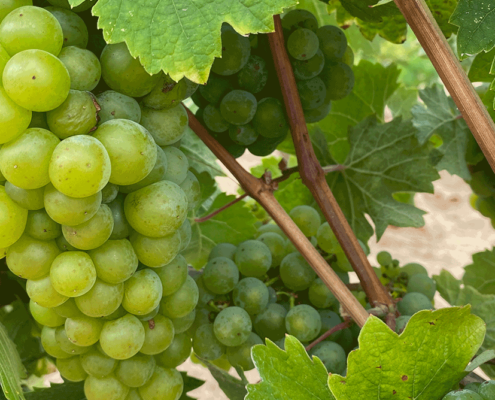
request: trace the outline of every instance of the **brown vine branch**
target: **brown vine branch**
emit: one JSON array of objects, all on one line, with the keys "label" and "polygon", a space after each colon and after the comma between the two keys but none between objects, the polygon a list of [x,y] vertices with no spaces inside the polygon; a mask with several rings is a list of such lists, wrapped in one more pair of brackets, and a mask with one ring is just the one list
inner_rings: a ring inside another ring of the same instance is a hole
[{"label": "brown vine branch", "polygon": [[449,45],[424,0],[394,0],[422,46],[456,104],[494,172],[495,170],[495,125]]},{"label": "brown vine branch", "polygon": [[326,339],[330,336],[336,332],[343,330],[349,327],[352,323],[350,320],[348,320],[337,325],[332,328],[319,337],[314,341],[308,345],[305,349],[308,352],[315,346]]},{"label": "brown vine branch", "polygon": [[324,259],[300,230],[274,197],[272,187],[262,180],[256,178],[246,171],[222,145],[208,133],[190,110],[186,108],[189,118],[189,124],[191,128],[202,140],[238,181],[245,192],[259,203],[279,226],[335,296],[340,303],[359,326],[362,327],[368,318],[367,312],[352,294],[334,271],[329,266]]},{"label": "brown vine branch", "polygon": [[247,193],[245,193],[228,203],[211,213],[203,217],[195,219],[195,222],[200,223],[204,222],[212,218],[220,213],[224,210],[232,206],[248,196]]},{"label": "brown vine branch", "polygon": [[301,103],[298,93],[297,87],[291,64],[285,46],[280,16],[274,16],[276,31],[268,35],[273,58],[280,84],[290,124],[301,177],[304,183],[308,188],[317,202],[359,278],[365,292],[372,305],[386,305],[390,307],[394,306],[391,296],[382,285],[369,263],[367,258],[328,185],[325,178],[325,172],[319,163],[314,152],[307,128]]}]

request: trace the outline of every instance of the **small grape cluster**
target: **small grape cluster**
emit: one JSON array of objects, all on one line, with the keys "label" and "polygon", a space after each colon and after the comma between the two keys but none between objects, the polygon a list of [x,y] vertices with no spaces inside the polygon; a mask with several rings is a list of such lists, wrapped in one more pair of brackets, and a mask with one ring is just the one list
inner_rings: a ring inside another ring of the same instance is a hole
[{"label": "small grape cluster", "polygon": [[495,399],[495,380],[490,380],[482,383],[474,382],[467,385],[461,390],[452,391],[445,395],[442,400],[491,400]]},{"label": "small grape cluster", "polygon": [[[0,183],[0,249],[11,272],[26,280],[26,291],[30,298],[30,312],[41,328],[41,342],[47,354],[55,358],[57,367],[64,378],[73,381],[84,381],[87,400],[132,400],[179,399],[183,390],[182,376],[175,368],[188,358],[191,351],[191,340],[184,333],[194,321],[199,292],[195,281],[189,276],[187,262],[181,254],[191,240],[191,228],[187,215],[200,199],[200,182],[189,169],[188,159],[178,147],[188,125],[188,114],[180,103],[198,88],[186,79],[176,83],[162,73],[152,76],[131,55],[124,43],[106,45],[99,56],[85,48],[92,39],[85,22],[95,23],[89,12],[82,17],[71,10],[67,0],[49,0],[52,5],[45,8],[33,6],[30,0],[15,0],[0,6]],[[88,0],[74,10],[83,12],[94,4]]]},{"label": "small grape cluster", "polygon": [[[262,35],[242,36],[236,33],[230,26],[225,24],[222,28],[222,58],[216,59],[212,68],[212,73],[206,85],[201,87],[191,98],[199,108],[197,115],[212,134],[236,158],[241,156],[247,148],[255,156],[264,156],[272,153],[287,135],[289,128],[280,91],[266,38]],[[282,20],[282,24],[299,94],[307,123],[318,122],[327,116],[331,108],[331,102],[346,97],[353,90],[354,78],[352,68],[354,56],[344,33],[340,28],[330,25],[319,27],[316,17],[308,11],[299,9],[288,12]]]},{"label": "small grape cluster", "polygon": [[476,159],[476,164],[470,166],[471,176],[469,183],[473,192],[470,201],[472,207],[480,212],[484,216],[491,219],[491,224],[495,229],[495,174],[492,170],[488,162],[479,148],[477,148],[478,151]]}]

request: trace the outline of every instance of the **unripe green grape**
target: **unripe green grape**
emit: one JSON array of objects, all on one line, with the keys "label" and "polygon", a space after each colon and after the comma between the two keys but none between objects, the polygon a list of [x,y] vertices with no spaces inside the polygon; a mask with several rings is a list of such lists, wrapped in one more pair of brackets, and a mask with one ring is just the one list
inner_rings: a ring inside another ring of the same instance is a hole
[{"label": "unripe green grape", "polygon": [[125,213],[127,220],[134,229],[145,236],[154,237],[162,237],[172,233],[179,229],[186,218],[187,214],[187,199],[182,189],[174,183],[169,181],[162,181],[153,184],[127,195],[124,205]]},{"label": "unripe green grape", "polygon": [[116,185],[111,183],[107,183],[107,185],[103,188],[101,192],[102,194],[102,202],[103,204],[107,204],[113,201],[117,196],[119,192],[119,186]]},{"label": "unripe green grape", "polygon": [[45,112],[54,109],[64,102],[69,92],[70,86],[70,79],[69,74],[66,68],[60,60],[51,54],[42,50],[26,50],[13,56],[6,65],[3,74],[3,83],[5,90],[11,99],[23,108],[34,111]]},{"label": "unripe green grape", "polygon": [[140,321],[145,322],[154,319],[157,315],[159,311],[160,306],[158,306],[149,313],[142,315],[136,315]]},{"label": "unripe green grape", "polygon": [[208,306],[208,303],[212,300],[216,298],[216,295],[209,291],[204,284],[202,274],[201,274],[197,276],[196,275],[195,282],[197,283],[198,289],[198,308],[201,309]]},{"label": "unripe green grape", "polygon": [[276,150],[278,145],[284,141],[287,134],[286,132],[283,136],[274,138],[268,138],[260,135],[256,141],[256,142],[249,146],[248,145],[248,149],[252,154],[256,156],[263,157],[271,154]]},{"label": "unripe green grape", "polygon": [[258,134],[251,125],[247,124],[248,125],[230,125],[229,130],[229,136],[232,140],[235,143],[242,146],[247,146],[255,142],[258,137]]},{"label": "unripe green grape", "polygon": [[288,239],[284,232],[283,232],[279,226],[271,222],[270,223],[264,224],[257,228],[257,233],[258,237],[262,234],[264,233],[271,232],[275,233],[279,235],[286,240]]},{"label": "unripe green grape", "polygon": [[64,359],[56,359],[56,366],[60,373],[63,378],[69,381],[74,382],[80,382],[86,379],[88,375],[83,368],[81,362],[80,356],[75,356],[70,358]]},{"label": "unripe green grape", "polygon": [[154,270],[158,275],[162,283],[163,291],[163,296],[168,296],[174,293],[180,289],[185,282],[187,278],[188,274],[188,270],[187,263],[184,257],[179,254],[169,263],[163,267],[157,268]]},{"label": "unripe green grape", "polygon": [[188,204],[188,211],[194,210],[199,204],[201,200],[201,187],[199,182],[196,176],[189,170],[185,179],[180,185],[181,188],[184,192],[187,198]]},{"label": "unripe green grape", "polygon": [[46,274],[46,276],[36,280],[27,280],[26,287],[26,291],[28,295],[32,300],[38,304],[43,307],[50,308],[54,308],[58,306],[63,305],[69,298],[58,293],[53,287],[51,283],[50,276]]},{"label": "unripe green grape", "polygon": [[354,65],[354,53],[351,47],[349,46],[347,46],[343,57],[341,61],[351,67]]},{"label": "unripe green grape", "polygon": [[204,359],[210,361],[215,360],[219,358],[226,353],[226,346],[219,341],[214,333],[214,329],[212,324],[206,324],[199,326],[194,335],[192,344],[195,354]]},{"label": "unripe green grape", "polygon": [[321,224],[321,220],[319,215],[317,211],[312,207],[304,205],[293,207],[293,209],[289,213],[292,219],[302,232],[308,237],[316,235]]},{"label": "unripe green grape", "polygon": [[78,308],[73,298],[70,298],[62,304],[58,306],[53,308],[56,313],[61,316],[67,318],[76,318],[84,315],[82,313]]},{"label": "unripe green grape", "polygon": [[401,268],[401,272],[405,272],[408,276],[410,278],[415,275],[420,274],[422,274],[428,276],[428,273],[425,267],[419,264],[415,263],[410,263],[408,264],[407,264]]},{"label": "unripe green grape", "polygon": [[122,302],[124,294],[124,284],[122,283],[113,285],[105,282],[97,278],[96,281],[92,288],[85,294],[74,299],[78,308],[86,315],[95,318],[109,316],[118,310]]},{"label": "unripe green grape", "polygon": [[119,193],[114,201],[110,202],[108,205],[111,209],[114,222],[114,228],[110,237],[111,240],[115,240],[127,238],[131,233],[132,229],[125,216],[124,209],[125,194]]},{"label": "unripe green grape", "polygon": [[102,196],[100,192],[90,196],[82,198],[75,198],[67,196],[56,189],[52,184],[48,184],[45,188],[44,193],[44,202],[46,211],[51,218],[58,223],[64,225],[75,226],[85,222],[92,218],[97,213],[100,208]]},{"label": "unripe green grape", "polygon": [[319,76],[326,86],[327,95],[330,100],[339,100],[344,98],[350,94],[354,86],[354,74],[352,70],[348,65],[341,62],[335,63],[328,63]]},{"label": "unripe green grape", "polygon": [[[3,86],[2,83],[2,77],[5,66],[10,58],[10,56],[0,43],[0,87]],[[1,10],[0,13],[1,15]],[[1,23],[1,18],[0,21]]]},{"label": "unripe green grape", "polygon": [[484,400],[484,398],[482,397],[477,393],[470,390],[456,390],[458,391],[453,391],[449,393],[442,398],[442,400]]},{"label": "unripe green grape", "polygon": [[169,235],[159,238],[148,237],[135,232],[131,235],[130,240],[140,262],[149,267],[156,268],[166,265],[172,261],[178,254],[180,250],[181,242],[180,233],[177,231]]},{"label": "unripe green grape", "polygon": [[131,389],[127,396],[124,400],[142,400],[142,398],[139,393],[138,389]]},{"label": "unripe green grape", "polygon": [[222,116],[220,109],[209,103],[205,108],[202,116],[205,124],[208,129],[214,132],[219,133],[224,132],[228,129],[230,125],[228,121]]},{"label": "unripe green grape", "polygon": [[180,252],[184,251],[189,245],[191,241],[192,237],[192,230],[191,225],[188,219],[186,219],[178,230],[179,234],[181,238],[181,245]]},{"label": "unripe green grape", "polygon": [[125,95],[111,90],[109,90],[97,95],[98,104],[100,105],[101,109],[99,113],[100,120],[99,125],[100,125],[110,120],[117,119],[126,119],[131,120],[139,124],[141,120],[141,109],[136,100],[131,97]]},{"label": "unripe green grape", "polygon": [[161,307],[160,312],[169,318],[178,318],[183,317],[192,311],[198,303],[199,297],[199,291],[196,282],[188,275],[183,285],[176,291],[168,296],[164,296],[161,301]]},{"label": "unripe green grape", "polygon": [[310,12],[306,10],[302,9],[295,9],[285,14],[282,20],[282,25],[283,29],[289,31],[289,32],[299,28],[304,28],[309,29],[316,32],[318,28],[318,22],[315,16]]},{"label": "unripe green grape", "polygon": [[240,244],[237,248],[235,255],[235,262],[242,274],[248,277],[261,277],[269,270],[272,262],[272,257],[269,248],[262,242],[255,240],[249,240]]},{"label": "unripe green grape", "polygon": [[184,385],[182,375],[177,370],[164,368],[157,366],[150,380],[143,386],[138,389],[139,393],[143,400],[178,400],[181,396],[184,389]]},{"label": "unripe green grape", "polygon": [[411,317],[412,316],[402,315],[396,318],[396,327],[395,329],[396,333],[400,334],[405,330],[406,326],[409,321]]},{"label": "unripe green grape", "polygon": [[428,297],[421,293],[413,292],[408,292],[397,305],[399,312],[403,315],[413,315],[418,312],[424,310],[431,310],[433,307],[431,302]]},{"label": "unripe green grape", "polygon": [[495,395],[495,381],[491,380],[490,381],[486,381],[481,384],[478,390],[479,395],[484,399],[489,400],[487,399],[492,399]]},{"label": "unripe green grape", "polygon": [[227,356],[228,360],[233,367],[240,367],[245,371],[249,371],[255,368],[255,366],[251,357],[251,350],[253,346],[263,344],[263,342],[259,336],[255,333],[251,332],[248,338],[242,345],[234,347],[227,347]]},{"label": "unripe green grape", "polygon": [[254,95],[246,91],[240,90],[234,90],[225,95],[220,104],[220,111],[222,116],[228,123],[236,125],[244,125],[249,123],[253,118],[257,109],[257,101]]},{"label": "unripe green grape", "polygon": [[138,258],[130,242],[126,239],[120,240],[109,240],[99,247],[90,251],[89,254],[94,263],[98,278],[110,284],[116,284],[127,281],[135,272],[138,266]]},{"label": "unripe green grape", "polygon": [[61,252],[73,251],[77,251],[77,249],[68,243],[64,236],[62,235],[56,239],[57,246]]},{"label": "unripe green grape", "polygon": [[299,252],[294,252],[287,255],[282,261],[280,267],[280,274],[283,282],[288,288],[294,291],[301,291],[309,288],[316,277],[316,274],[308,263]]},{"label": "unripe green grape", "polygon": [[315,56],[319,48],[319,41],[318,37],[312,30],[304,28],[299,28],[292,33],[288,38],[287,43],[287,50],[291,56],[298,60],[306,60],[310,59]]},{"label": "unripe green grape", "polygon": [[32,6],[32,0],[2,0],[0,3],[0,22],[12,11],[20,7],[27,6]]},{"label": "unripe green grape", "polygon": [[167,368],[174,368],[180,365],[185,362],[190,355],[192,346],[191,339],[187,334],[181,333],[183,334],[177,334],[168,348],[163,352],[155,356],[158,365]]},{"label": "unripe green grape", "polygon": [[86,316],[79,316],[81,317],[69,318],[65,321],[65,329],[68,337],[71,342],[80,346],[90,346],[98,342],[104,322],[99,319],[93,318]]},{"label": "unripe green grape", "polygon": [[225,257],[234,260],[235,255],[237,248],[236,246],[230,243],[219,243],[212,249],[208,257],[208,261],[218,257]]},{"label": "unripe green grape", "polygon": [[238,307],[240,307],[246,311],[249,315],[256,315],[263,311],[267,307],[269,299],[269,293],[268,289],[264,283],[258,279],[254,278],[243,278],[235,287],[232,294],[233,303]]},{"label": "unripe green grape", "polygon": [[29,128],[40,128],[44,129],[49,130],[49,128],[46,119],[46,113],[44,112],[32,112],[32,117],[30,125],[29,123]]},{"label": "unripe green grape", "polygon": [[284,337],[286,332],[285,322],[285,318],[287,314],[287,310],[281,305],[276,303],[272,303],[267,306],[268,307],[256,316],[253,324],[255,330],[261,337],[270,339],[274,341],[278,340]]},{"label": "unripe green grape", "polygon": [[341,246],[331,228],[328,223],[329,222],[324,222],[318,229],[316,234],[318,245],[321,249],[330,254],[333,254],[341,251]]},{"label": "unripe green grape", "polygon": [[258,236],[257,240],[262,242],[268,247],[270,251],[272,256],[272,260],[271,267],[272,268],[279,266],[284,257],[286,256],[285,241],[279,234],[272,232],[268,232]]},{"label": "unripe green grape", "polygon": [[327,308],[338,305],[338,302],[336,298],[323,281],[319,278],[314,280],[309,289],[309,297],[311,304],[318,308]]},{"label": "unripe green grape", "polygon": [[161,148],[164,152],[167,159],[168,167],[163,179],[174,183],[180,185],[186,179],[189,167],[189,163],[187,158],[183,152],[179,149],[172,146],[166,146]]},{"label": "unripe green grape", "polygon": [[472,382],[463,387],[465,388],[464,389],[473,391],[474,392],[478,393],[479,389],[479,388],[481,384],[480,382]]},{"label": "unripe green grape", "polygon": [[142,101],[145,107],[157,110],[168,109],[176,107],[186,98],[187,86],[185,79],[176,82],[167,75],[161,75],[160,79],[148,95],[145,96]]},{"label": "unripe green grape", "polygon": [[51,356],[58,359],[61,358],[68,358],[72,357],[72,355],[62,350],[56,341],[55,334],[57,328],[52,328],[44,326],[41,331],[41,343],[45,351]]},{"label": "unripe green grape", "polygon": [[193,324],[196,316],[196,310],[193,310],[188,314],[183,317],[172,319],[171,320],[173,324],[174,328],[175,335],[186,332]]},{"label": "unripe green grape", "polygon": [[25,50],[35,49],[42,50],[57,56],[62,48],[63,42],[63,33],[61,25],[55,17],[49,12],[42,8],[31,6],[24,6],[18,8],[5,17],[0,25],[0,42],[7,52],[12,56]]},{"label": "unripe green grape", "polygon": [[44,187],[36,189],[23,189],[14,185],[9,182],[5,182],[5,190],[8,196],[16,203],[23,208],[29,210],[33,211],[40,210],[44,207]]},{"label": "unripe green grape", "polygon": [[38,304],[31,300],[29,304],[29,308],[32,315],[35,320],[42,325],[54,328],[63,325],[65,321],[65,318],[61,317],[52,310],[54,309],[44,307]]},{"label": "unripe green grape", "polygon": [[319,39],[321,49],[326,59],[333,62],[341,61],[344,56],[345,52],[347,48],[347,39],[342,29],[336,26],[327,25],[319,28],[316,34]]},{"label": "unripe green grape", "polygon": [[[311,123],[315,123],[320,121],[322,120],[330,113],[332,105],[331,100],[330,100],[326,98],[323,104],[311,110],[303,110],[304,112],[305,120],[307,124]],[[328,90],[327,92],[327,98],[328,96]]]},{"label": "unripe green grape", "polygon": [[124,308],[127,311],[132,314],[141,315],[147,314],[154,310],[159,304],[162,297],[162,284],[157,274],[152,269],[144,269],[137,272],[124,283],[124,298],[122,304]]},{"label": "unripe green grape", "polygon": [[280,101],[274,98],[265,98],[259,101],[256,113],[253,119],[252,124],[258,134],[267,138],[279,138],[284,136],[287,134],[289,127],[285,116],[284,109]]},{"label": "unripe green grape", "polygon": [[93,263],[90,257],[86,253],[78,251],[61,253],[57,256],[53,262],[50,271],[51,282],[56,291],[65,296],[70,297],[76,297],[81,296],[89,291],[93,286],[96,280],[96,271]]},{"label": "unripe green grape", "polygon": [[407,287],[407,292],[417,292],[423,294],[431,300],[433,300],[434,296],[436,292],[436,285],[435,281],[426,275],[420,274],[416,274],[410,278]]},{"label": "unripe green grape", "polygon": [[100,337],[100,343],[102,348],[106,354],[115,359],[122,360],[129,359],[140,351],[145,341],[145,331],[141,322],[135,316],[128,314],[123,317],[115,320],[106,322],[103,327]]},{"label": "unripe green grape", "polygon": [[180,103],[176,106],[169,109],[156,110],[142,106],[141,107],[141,123],[150,133],[153,137],[156,143],[160,146],[170,145],[181,139],[185,134],[188,123],[188,116],[184,107]]},{"label": "unripe green grape", "polygon": [[7,264],[10,270],[16,275],[24,279],[30,279],[34,280],[39,279],[45,276],[50,272],[51,264],[60,253],[55,241],[43,241],[32,238],[25,234],[9,247],[7,254]]},{"label": "unripe green grape", "polygon": [[158,82],[162,74],[152,75],[148,74],[138,59],[132,57],[125,43],[119,43],[117,44],[108,44],[104,49],[100,58],[103,79],[110,88],[121,93],[131,97],[141,97],[151,92]]},{"label": "unripe green grape", "polygon": [[59,55],[60,60],[68,70],[71,82],[71,89],[82,91],[92,91],[98,84],[101,77],[101,66],[99,60],[91,51],[74,46],[70,46],[62,49]]},{"label": "unripe green grape", "polygon": [[148,321],[142,321],[142,324],[145,331],[145,341],[140,351],[144,354],[151,355],[156,355],[166,350],[172,342],[175,334],[175,329],[171,320],[158,313],[154,318]]},{"label": "unripe green grape", "polygon": [[31,121],[32,116],[32,112],[20,106],[11,99],[0,83],[0,144],[6,143],[14,139],[24,132],[28,127]]},{"label": "unripe green grape", "polygon": [[[215,75],[210,75],[207,84],[199,87],[199,93],[206,102],[211,103],[213,106],[218,105],[223,98],[231,89],[231,85],[229,81],[225,78],[220,77]],[[202,108],[207,107],[206,106],[200,107]]]},{"label": "unripe green grape", "polygon": [[343,373],[346,367],[346,355],[344,349],[338,344],[334,342],[325,341],[314,346],[309,352],[310,356],[316,356],[322,361],[326,368],[329,373],[339,374]]},{"label": "unripe green grape", "polygon": [[223,344],[230,347],[239,346],[247,340],[252,330],[252,323],[248,313],[243,309],[239,307],[228,307],[220,312],[217,316],[213,325],[216,338]]},{"label": "unripe green grape", "polygon": [[93,376],[97,378],[102,378],[109,375],[114,371],[117,366],[117,361],[96,349],[92,349],[92,350],[80,356],[81,358],[81,365],[88,375]]},{"label": "unripe green grape", "polygon": [[66,9],[55,7],[46,7],[45,10],[49,11],[58,21],[62,29],[63,35],[63,47],[72,46],[76,46],[80,48],[85,49],[88,43],[88,30],[84,21],[84,20],[75,13]]},{"label": "unripe green grape", "polygon": [[203,274],[203,281],[208,290],[216,294],[226,294],[231,292],[235,288],[239,281],[239,271],[233,260],[223,257],[218,257],[210,260],[205,266]]},{"label": "unripe green grape", "polygon": [[101,378],[90,376],[85,380],[84,387],[84,393],[87,399],[88,400],[124,400],[129,392],[130,389],[118,380],[113,374],[110,374],[105,377]]},{"label": "unripe green grape", "polygon": [[50,218],[44,209],[41,210],[31,211],[28,213],[28,217],[25,232],[27,234],[33,238],[38,240],[49,241],[55,239],[61,235],[61,228],[59,224],[58,224]]},{"label": "unripe green grape", "polygon": [[240,35],[229,25],[225,24],[222,27],[221,41],[222,39],[222,53],[221,58],[216,58],[212,66],[212,71],[218,75],[229,76],[237,73],[245,66],[249,59],[251,51],[250,42],[248,38]]},{"label": "unripe green grape", "polygon": [[268,72],[265,60],[260,57],[255,55],[251,55],[243,69],[238,73],[237,78],[238,84],[240,88],[254,94],[259,93],[266,85],[268,78]]},{"label": "unripe green grape", "polygon": [[319,48],[314,56],[308,59],[300,60],[292,60],[292,64],[294,72],[296,79],[303,80],[311,79],[319,75],[322,71],[325,65],[325,58],[321,50]]},{"label": "unripe green grape", "polygon": [[304,304],[296,306],[289,311],[286,317],[286,329],[289,334],[296,337],[300,342],[306,342],[314,340],[319,334],[321,327],[321,319],[319,313],[312,307]]},{"label": "unripe green grape", "polygon": [[[297,86],[303,109],[306,110],[311,110],[316,108],[324,104],[327,94],[327,89],[323,80],[318,76],[308,80],[298,81]],[[322,75],[325,71],[325,68],[322,73]]]},{"label": "unripe green grape", "polygon": [[107,151],[100,141],[93,137],[84,135],[80,135],[67,138],[57,146],[53,152],[49,170],[50,179],[55,188],[67,196],[78,198],[88,197],[97,193],[108,183],[110,177],[113,172],[110,159]]},{"label": "unripe green grape", "polygon": [[0,248],[0,259],[2,259],[6,257],[7,252],[8,248]]},{"label": "unripe green grape", "polygon": [[137,354],[131,358],[120,362],[115,372],[115,376],[125,385],[134,388],[142,387],[152,376],[156,365],[155,359],[151,356]]},{"label": "unripe green grape", "polygon": [[[318,336],[320,336],[327,332],[331,329],[343,322],[340,316],[336,312],[326,309],[328,310],[319,310],[318,312],[320,316],[321,320],[321,329]],[[342,330],[340,330],[331,334],[326,340],[329,341],[339,341],[342,335]]]}]

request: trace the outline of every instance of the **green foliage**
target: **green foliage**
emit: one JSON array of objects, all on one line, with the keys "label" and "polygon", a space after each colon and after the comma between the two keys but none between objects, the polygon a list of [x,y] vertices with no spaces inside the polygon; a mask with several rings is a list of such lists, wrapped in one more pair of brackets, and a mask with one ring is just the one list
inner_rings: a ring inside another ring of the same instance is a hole
[{"label": "green foliage", "polygon": [[465,267],[465,272],[463,279],[464,284],[471,286],[482,294],[495,294],[495,249],[493,249],[478,253],[473,255],[473,263]]},{"label": "green foliage", "polygon": [[6,329],[3,324],[0,323],[0,383],[4,393],[8,400],[24,400],[24,398],[21,387],[21,378],[25,378],[25,370],[15,345],[11,340]]},{"label": "green foliage", "polygon": [[245,397],[247,392],[245,386],[245,382],[234,377],[224,370],[204,359],[200,358],[201,362],[205,365],[218,383],[220,387],[228,397],[231,400],[243,400]]},{"label": "green foliage", "polygon": [[492,82],[494,78],[491,74],[491,70],[493,66],[495,55],[495,49],[488,52],[482,52],[477,55],[474,59],[472,64],[469,70],[468,76],[471,82]]},{"label": "green foliage", "polygon": [[194,168],[198,172],[207,172],[212,176],[225,176],[225,174],[216,162],[217,158],[194,132],[188,127],[184,136],[181,140],[181,144],[180,148],[188,158],[190,167]]},{"label": "green foliage", "polygon": [[[83,382],[79,382],[75,383],[71,382],[64,382],[66,383],[60,384],[51,383],[51,388],[35,388],[34,391],[29,392],[25,393],[25,400],[57,400],[61,399],[82,400],[86,399],[83,389]],[[5,399],[0,392],[0,400],[4,400]]]}]

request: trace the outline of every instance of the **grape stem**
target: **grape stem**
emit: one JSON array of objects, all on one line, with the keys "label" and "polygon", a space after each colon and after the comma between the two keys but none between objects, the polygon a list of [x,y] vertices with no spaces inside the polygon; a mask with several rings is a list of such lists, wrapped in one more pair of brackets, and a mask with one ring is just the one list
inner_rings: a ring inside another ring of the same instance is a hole
[{"label": "grape stem", "polygon": [[226,209],[232,206],[248,196],[248,195],[249,194],[245,193],[228,203],[211,213],[203,217],[195,219],[195,222],[200,223],[205,222],[214,217]]},{"label": "grape stem", "polygon": [[326,339],[333,334],[339,331],[343,330],[347,328],[352,324],[352,320],[347,320],[335,326],[316,339],[316,340],[309,344],[305,349],[308,352],[315,346]]},{"label": "grape stem", "polygon": [[279,280],[280,279],[277,275],[277,277],[275,277],[271,279],[266,282],[265,283],[266,286],[269,287],[271,286]]},{"label": "grape stem", "polygon": [[345,253],[358,276],[368,298],[373,306],[384,305],[388,307],[395,307],[392,297],[381,283],[372,268],[366,256],[327,183],[325,177],[325,172],[316,158],[308,131],[291,64],[285,46],[280,16],[276,15],[274,19],[276,32],[268,34],[269,43],[283,96],[299,166],[299,172],[304,183],[311,192],[336,236]]}]

